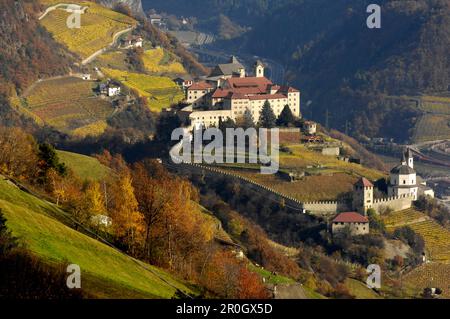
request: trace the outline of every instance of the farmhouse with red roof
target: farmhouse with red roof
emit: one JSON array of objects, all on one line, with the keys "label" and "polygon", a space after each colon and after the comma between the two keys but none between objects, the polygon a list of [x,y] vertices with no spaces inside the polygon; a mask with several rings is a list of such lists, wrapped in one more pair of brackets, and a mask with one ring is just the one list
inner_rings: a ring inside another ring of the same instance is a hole
[{"label": "farmhouse with red roof", "polygon": [[367,217],[360,214],[356,212],[345,212],[337,215],[332,222],[332,234],[335,235],[342,232],[346,229],[348,229],[352,235],[361,235],[369,233],[369,221]]}]

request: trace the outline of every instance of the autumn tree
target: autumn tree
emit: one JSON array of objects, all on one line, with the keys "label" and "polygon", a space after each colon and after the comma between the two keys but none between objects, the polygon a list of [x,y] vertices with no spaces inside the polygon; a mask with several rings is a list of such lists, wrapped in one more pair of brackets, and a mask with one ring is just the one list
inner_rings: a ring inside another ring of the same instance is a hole
[{"label": "autumn tree", "polygon": [[154,225],[161,221],[171,199],[171,195],[169,191],[169,184],[167,178],[164,177],[157,179],[151,177],[142,163],[137,163],[133,169],[133,185],[139,209],[143,216],[145,225],[145,237],[144,252],[145,256],[148,260],[152,260],[152,253],[153,249],[151,232]]},{"label": "autumn tree", "polygon": [[37,146],[35,140],[29,135],[25,133],[19,128],[14,128],[0,127],[0,173],[18,178],[34,178],[36,173],[37,153]]},{"label": "autumn tree", "polygon": [[99,215],[103,215],[106,213],[105,200],[104,195],[101,189],[100,183],[96,181],[92,181],[88,183],[85,192],[85,199],[89,210],[92,216]]},{"label": "autumn tree", "polygon": [[255,123],[251,110],[247,108],[244,113],[242,117],[238,118],[236,121],[236,126],[244,128],[244,129],[253,128],[255,127]]},{"label": "autumn tree", "polygon": [[112,223],[115,236],[119,239],[126,248],[133,256],[142,244],[143,230],[143,217],[138,208],[138,203],[135,196],[132,184],[132,178],[128,169],[125,169],[118,173],[118,176],[109,181],[109,192],[111,196],[111,201],[110,216],[112,219],[113,223]]},{"label": "autumn tree", "polygon": [[238,287],[237,292],[235,297],[242,299],[266,299],[270,297],[267,289],[262,282],[261,277],[254,273],[249,271],[245,266],[241,266],[239,270],[238,279],[237,277],[238,283]]}]

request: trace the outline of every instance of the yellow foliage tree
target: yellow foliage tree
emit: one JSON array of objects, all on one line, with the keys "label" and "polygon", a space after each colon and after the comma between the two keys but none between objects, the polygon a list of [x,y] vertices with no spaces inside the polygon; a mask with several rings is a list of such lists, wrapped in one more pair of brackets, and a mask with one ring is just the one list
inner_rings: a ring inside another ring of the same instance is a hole
[{"label": "yellow foliage tree", "polygon": [[117,237],[121,238],[131,254],[135,254],[138,248],[142,245],[144,229],[143,224],[143,217],[138,208],[138,203],[134,193],[134,189],[132,185],[132,179],[128,170],[123,170],[116,181],[112,183],[111,188],[112,202],[111,217],[113,221],[113,226],[114,232]]}]

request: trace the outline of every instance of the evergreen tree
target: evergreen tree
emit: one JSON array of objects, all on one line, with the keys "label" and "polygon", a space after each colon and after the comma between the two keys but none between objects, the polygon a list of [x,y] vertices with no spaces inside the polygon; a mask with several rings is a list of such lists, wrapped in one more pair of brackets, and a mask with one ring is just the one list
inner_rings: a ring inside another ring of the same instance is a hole
[{"label": "evergreen tree", "polygon": [[64,176],[67,174],[67,168],[64,163],[60,163],[59,158],[53,146],[49,144],[45,143],[39,145],[39,150],[38,154],[40,161],[40,167],[43,174],[47,174],[50,169],[54,169],[59,175]]},{"label": "evergreen tree", "polygon": [[290,107],[287,105],[285,105],[285,106],[283,109],[276,122],[278,126],[288,126],[294,124],[295,120],[295,118],[291,111]]},{"label": "evergreen tree", "polygon": [[230,118],[228,118],[224,121],[221,119],[219,119],[219,128],[225,135],[227,127],[228,128],[235,128],[236,126],[235,122]]},{"label": "evergreen tree", "polygon": [[243,125],[244,129],[255,127],[255,124],[253,116],[251,111],[247,108],[244,113],[243,121]]},{"label": "evergreen tree", "polygon": [[3,214],[1,208],[0,210],[0,254],[1,256],[5,256],[7,252],[11,251],[14,248],[18,246],[17,240],[8,229],[6,223],[7,221]]},{"label": "evergreen tree", "polygon": [[270,104],[269,101],[266,100],[261,111],[261,112],[258,123],[259,126],[265,128],[272,128],[276,126],[276,117]]}]

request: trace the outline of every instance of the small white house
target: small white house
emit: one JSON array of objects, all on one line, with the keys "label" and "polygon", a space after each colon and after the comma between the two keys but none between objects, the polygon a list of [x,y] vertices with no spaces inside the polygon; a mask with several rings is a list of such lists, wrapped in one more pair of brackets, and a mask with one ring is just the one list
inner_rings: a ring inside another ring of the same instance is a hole
[{"label": "small white house", "polygon": [[120,94],[121,90],[122,89],[118,86],[109,86],[108,89],[108,96],[116,96]]},{"label": "small white house", "polygon": [[162,22],[162,16],[158,14],[154,14],[150,15],[150,23],[155,26],[160,26]]},{"label": "small white house", "polygon": [[84,80],[91,80],[91,74],[85,73],[87,74],[82,74],[81,78]]},{"label": "small white house", "polygon": [[306,134],[312,135],[316,134],[317,130],[317,124],[315,122],[309,121],[305,121],[304,124],[304,130]]},{"label": "small white house", "polygon": [[95,215],[91,217],[91,223],[97,226],[101,226],[110,227],[112,224],[112,219],[108,216],[98,214],[100,215]]},{"label": "small white house", "polygon": [[137,36],[129,35],[129,36],[122,40],[122,47],[126,49],[131,48],[142,48],[143,46],[143,39],[141,36]]},{"label": "small white house", "polygon": [[109,97],[111,97],[119,95],[121,93],[121,89],[119,85],[115,85],[110,83],[106,84],[100,84],[100,93]]}]

